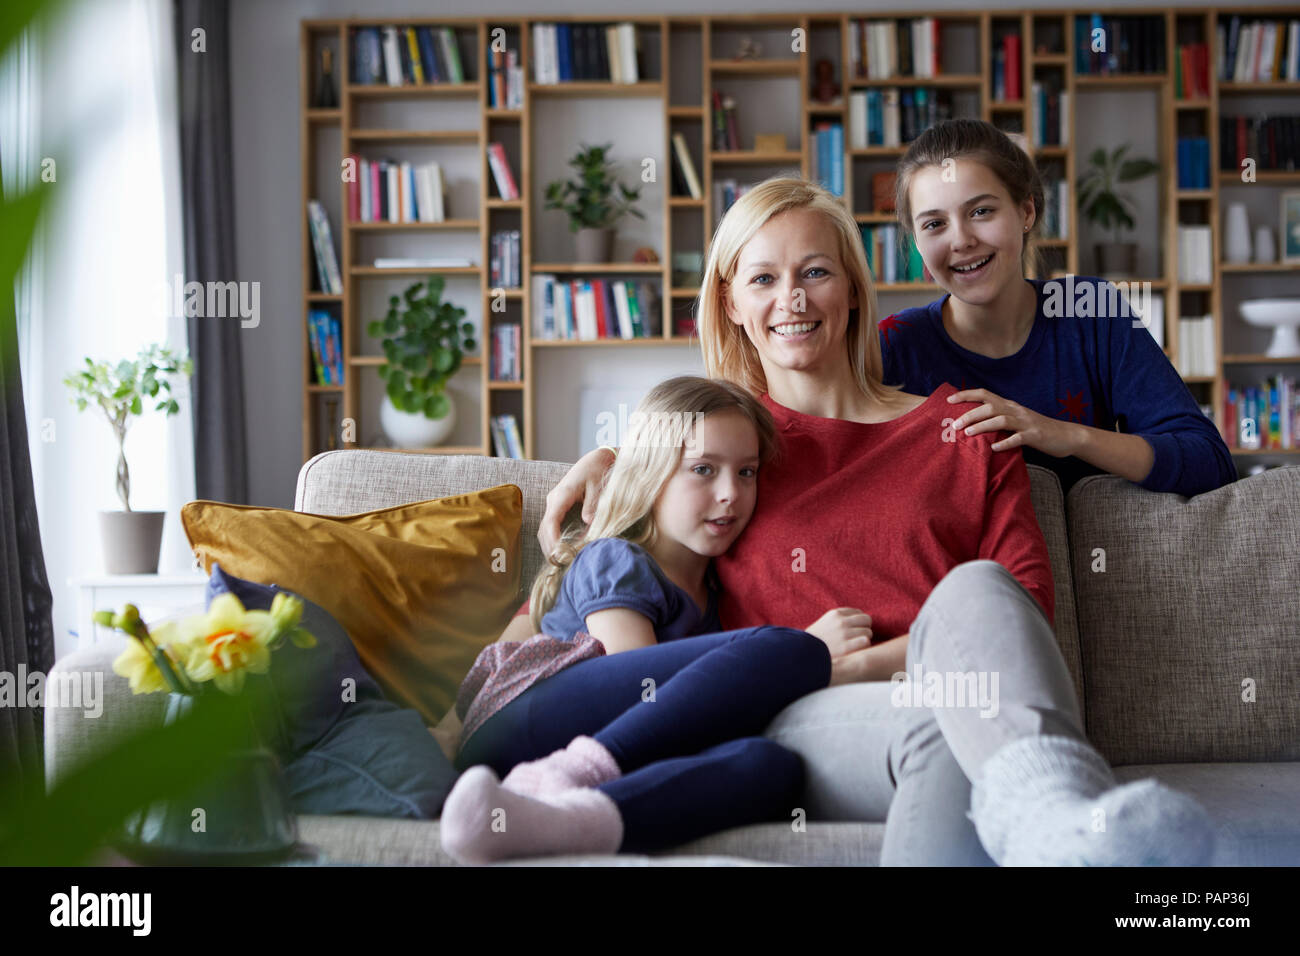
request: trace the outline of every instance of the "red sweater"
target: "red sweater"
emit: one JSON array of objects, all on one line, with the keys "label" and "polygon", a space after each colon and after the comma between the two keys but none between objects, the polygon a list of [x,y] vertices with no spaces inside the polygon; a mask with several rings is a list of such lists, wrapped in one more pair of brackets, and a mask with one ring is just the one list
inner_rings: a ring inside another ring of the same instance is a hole
[{"label": "red sweater", "polygon": [[875,643],[907,632],[932,588],[958,563],[987,558],[1004,565],[1039,602],[1050,621],[1054,619],[1054,588],[1046,545],[1031,503],[1029,478],[1021,450],[993,452],[990,444],[1008,435],[1004,431],[967,436],[945,424],[973,406],[945,401],[956,389],[945,382],[919,407],[890,422],[868,424],[806,415],[781,406],[766,395],[761,398],[776,420],[780,442],[779,457],[760,470],[757,505],[748,525],[726,555],[715,560],[722,587],[720,618],[726,630],[772,623],[804,629],[833,607],[858,607],[871,615]]},{"label": "red sweater", "polygon": [[990,445],[1008,434],[1001,431],[970,436],[951,430],[951,421],[973,406],[945,401],[956,389],[945,382],[922,405],[892,421],[868,424],[802,414],[761,396],[776,420],[780,441],[779,458],[760,469],[757,504],[749,524],[725,556],[715,559],[722,587],[721,624],[726,630],[772,623],[804,629],[828,610],[840,606],[858,607],[872,616],[875,643],[907,632],[932,588],[958,563],[987,558],[1002,564],[1026,587],[1053,621],[1054,589],[1046,545],[1031,503],[1029,478],[1021,450],[993,452]]}]

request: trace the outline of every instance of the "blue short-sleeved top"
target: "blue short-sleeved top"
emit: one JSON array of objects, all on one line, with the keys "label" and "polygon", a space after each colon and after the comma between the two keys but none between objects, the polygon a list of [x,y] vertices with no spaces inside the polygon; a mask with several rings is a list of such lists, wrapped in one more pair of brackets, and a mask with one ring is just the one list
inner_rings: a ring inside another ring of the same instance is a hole
[{"label": "blue short-sleeved top", "polygon": [[564,576],[554,605],[542,619],[542,632],[554,638],[571,641],[580,632],[586,632],[585,617],[597,611],[614,608],[628,608],[650,619],[658,642],[721,631],[718,613],[718,585],[712,563],[707,574],[708,606],[702,614],[693,598],[669,579],[645,549],[622,538],[597,538],[582,549]]}]

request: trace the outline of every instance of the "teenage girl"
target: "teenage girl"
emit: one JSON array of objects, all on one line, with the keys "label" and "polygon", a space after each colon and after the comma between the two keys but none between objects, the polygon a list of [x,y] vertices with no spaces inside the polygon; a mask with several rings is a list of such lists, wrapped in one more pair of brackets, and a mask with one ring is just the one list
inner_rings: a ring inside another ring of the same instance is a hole
[{"label": "teenage girl", "polygon": [[737,385],[682,376],[657,385],[639,407],[632,434],[610,475],[590,527],[568,532],[533,585],[530,604],[533,638],[487,647],[462,687],[456,707],[464,723],[457,766],[467,768],[446,801],[441,818],[442,846],[461,863],[560,853],[650,852],[722,829],[771,819],[789,819],[803,791],[803,761],[794,753],[760,734],[786,704],[831,682],[831,656],[867,647],[870,620],[841,608],[828,613],[806,630],[760,626],[722,632],[712,562],[741,534],[755,507],[758,469],[776,453],[772,416],[759,401]]},{"label": "teenage girl", "polygon": [[1043,184],[1033,160],[993,124],[960,118],[935,124],[914,140],[898,166],[896,205],[900,227],[914,238],[927,269],[947,294],[925,306],[904,310],[879,322],[885,381],[924,395],[945,381],[959,388],[950,403],[980,402],[976,408],[953,409],[954,427],[975,433],[1005,431],[1011,434],[991,446],[998,451],[1024,446],[1026,461],[1054,469],[1066,490],[1082,476],[1104,472],[1120,475],[1147,489],[1193,496],[1235,481],[1237,472],[1225,443],[1155,341],[1127,307],[1109,310],[1104,280],[1076,276],[1066,280],[1026,280],[1025,271],[1030,241],[1039,230],[1044,204]]}]

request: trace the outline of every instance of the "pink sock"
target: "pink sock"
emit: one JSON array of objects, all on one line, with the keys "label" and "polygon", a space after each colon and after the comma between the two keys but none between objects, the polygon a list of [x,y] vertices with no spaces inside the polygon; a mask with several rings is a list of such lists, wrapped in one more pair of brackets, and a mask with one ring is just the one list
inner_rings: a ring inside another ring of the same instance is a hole
[{"label": "pink sock", "polygon": [[541,800],[506,790],[489,767],[480,764],[462,774],[445,802],[440,821],[440,837],[444,850],[461,864],[482,864],[521,857],[588,853],[609,854],[617,852],[623,837],[623,822],[615,802],[604,793],[594,789],[574,789]]},{"label": "pink sock", "polygon": [[521,795],[541,797],[577,788],[591,788],[619,777],[622,773],[614,757],[602,744],[588,736],[578,736],[566,747],[538,760],[519,764],[513,767],[501,783],[505,788]]}]

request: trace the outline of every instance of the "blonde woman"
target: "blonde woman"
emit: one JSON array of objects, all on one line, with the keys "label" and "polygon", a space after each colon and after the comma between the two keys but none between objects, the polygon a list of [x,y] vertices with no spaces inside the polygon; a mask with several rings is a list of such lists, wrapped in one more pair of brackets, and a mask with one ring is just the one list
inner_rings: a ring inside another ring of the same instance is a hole
[{"label": "blonde woman", "polygon": [[[1053,591],[1046,546],[1032,508],[1028,475],[1021,451],[993,452],[999,432],[968,434],[953,428],[952,383],[920,396],[882,385],[874,294],[856,224],[835,196],[802,180],[777,178],[752,189],[726,213],[712,241],[696,319],[708,376],[741,385],[773,412],[781,455],[761,473],[757,507],[746,531],[716,563],[722,588],[720,623],[728,629],[763,624],[803,627],[827,606],[861,623],[848,630],[872,639],[866,649],[833,652],[834,684],[787,707],[767,728],[766,736],[800,753],[819,799],[808,812],[821,818],[886,819],[883,864],[1194,864],[1207,862],[1213,847],[1213,828],[1200,805],[1150,779],[1121,786],[1085,736],[1071,682],[1052,633]],[[554,544],[561,516],[580,498],[587,521],[611,453],[599,449],[583,457],[549,495],[539,537],[546,552]],[[994,699],[962,702],[899,693],[889,678],[905,669],[917,681],[938,673],[951,688],[957,674],[996,679]],[[1100,812],[1105,832],[1093,832]]]},{"label": "blonde woman", "polygon": [[721,632],[713,560],[729,548],[753,514],[759,469],[776,453],[771,415],[760,402],[735,384],[683,376],[658,385],[638,407],[630,443],[611,473],[590,527],[566,534],[531,591],[531,637],[519,644],[494,644],[481,654],[457,697],[463,729],[457,765],[465,769],[442,809],[442,845],[457,860],[468,863],[569,852],[646,852],[673,846],[726,827],[788,817],[804,785],[801,759],[760,732],[780,710],[801,695],[829,684],[831,655],[866,645],[865,637],[847,635],[841,614],[826,615],[807,631],[762,625]]}]

